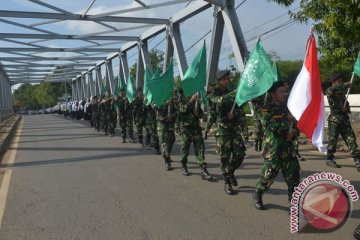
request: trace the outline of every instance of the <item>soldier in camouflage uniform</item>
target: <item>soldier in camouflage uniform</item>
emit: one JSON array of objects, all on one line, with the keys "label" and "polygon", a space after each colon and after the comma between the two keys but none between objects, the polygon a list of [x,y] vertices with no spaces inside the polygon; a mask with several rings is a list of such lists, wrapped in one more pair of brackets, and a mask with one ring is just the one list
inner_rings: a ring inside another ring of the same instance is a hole
[{"label": "soldier in camouflage uniform", "polygon": [[214,124],[216,123],[216,105],[212,103],[210,98],[214,91],[215,84],[209,84],[207,94],[208,109],[206,126],[205,130],[205,134],[204,138],[206,141],[208,133],[213,125]]},{"label": "soldier in camouflage uniform", "polygon": [[283,81],[278,81],[273,84],[269,91],[272,97],[272,103],[271,103],[262,108],[262,122],[264,127],[265,137],[265,144],[262,156],[264,163],[261,176],[256,185],[256,190],[254,194],[255,207],[260,210],[264,209],[262,198],[263,193],[268,190],[280,171],[281,172],[288,187],[288,199],[290,202],[295,187],[300,183],[300,166],[295,154],[295,151],[293,142],[299,134],[299,132],[295,126],[294,119],[289,112],[286,106],[287,93]]},{"label": "soldier in camouflage uniform", "polygon": [[154,109],[153,109],[151,105],[147,105],[149,106],[146,106],[146,115],[147,113],[146,122],[147,128],[149,131],[149,137],[147,134],[147,138],[149,138],[151,148],[152,147],[154,147],[156,154],[160,154],[160,150],[159,139],[157,129],[156,113]]},{"label": "soldier in camouflage uniform", "polygon": [[344,108],[344,104],[346,100],[346,93],[349,86],[350,88],[350,83],[343,84],[343,76],[340,74],[335,74],[332,78],[333,85],[327,89],[326,93],[328,100],[331,112],[328,118],[328,143],[327,158],[326,165],[333,167],[339,167],[334,159],[334,154],[336,151],[336,146],[339,135],[340,134],[350,150],[356,166],[357,170],[360,171],[360,152],[356,141],[356,137],[352,128],[348,114],[350,111],[350,107],[348,102],[346,102],[346,106]]},{"label": "soldier in camouflage uniform", "polygon": [[224,189],[225,193],[231,195],[234,193],[232,187],[238,185],[237,181],[234,175],[235,170],[240,166],[244,158],[246,149],[241,134],[241,130],[238,123],[240,116],[239,108],[236,106],[232,112],[236,91],[231,92],[228,88],[230,80],[229,75],[231,71],[224,70],[217,73],[217,77],[219,85],[215,87],[214,92],[209,99],[216,105],[216,130],[215,134],[216,138],[217,151],[220,156],[221,166],[221,171],[225,181]]},{"label": "soldier in camouflage uniform", "polygon": [[165,162],[165,167],[167,171],[171,170],[171,153],[173,145],[175,141],[175,123],[177,116],[177,112],[176,105],[172,99],[167,101],[159,108],[154,104],[153,106],[156,111],[157,127],[158,135],[160,139],[162,155]]},{"label": "soldier in camouflage uniform", "polygon": [[202,134],[202,129],[200,125],[200,120],[204,114],[202,109],[198,100],[198,95],[193,96],[188,98],[189,99],[182,98],[179,103],[179,108],[180,130],[182,142],[181,149],[181,155],[180,159],[182,164],[182,173],[186,176],[190,174],[187,168],[187,164],[190,146],[193,142],[197,162],[201,168],[201,178],[205,180],[211,180],[212,176],[208,173],[205,160],[205,153],[204,140]]},{"label": "soldier in camouflage uniform", "polygon": [[260,96],[250,101],[252,102],[253,109],[254,113],[255,137],[255,151],[262,151],[262,146],[264,132],[263,134],[263,127],[261,121],[261,110],[264,105],[264,96]]},{"label": "soldier in camouflage uniform", "polygon": [[134,120],[133,110],[133,106],[132,103],[129,103],[129,107],[127,109],[127,118],[126,116],[127,124],[127,129],[129,138],[129,142],[135,142],[133,126]]},{"label": "soldier in camouflage uniform", "polygon": [[123,137],[123,143],[126,143],[126,139],[127,115],[127,110],[130,106],[127,97],[126,99],[126,94],[124,89],[122,88],[120,91],[119,98],[118,96],[115,100],[115,106],[117,110],[118,116],[119,125],[121,129],[122,139]]},{"label": "soldier in camouflage uniform", "polygon": [[[109,132],[111,137],[113,136],[115,132],[114,132],[116,124],[116,113],[115,108],[113,103],[113,99],[111,97],[110,92],[106,92],[105,97],[101,103],[100,106],[102,125],[105,135],[108,135],[108,131]],[[114,125],[115,122],[115,127]]]},{"label": "soldier in camouflage uniform", "polygon": [[247,144],[249,139],[249,133],[247,121],[246,114],[244,110],[245,104],[243,104],[243,105],[239,107],[239,120],[238,124],[239,124],[241,130],[241,134],[245,143]]},{"label": "soldier in camouflage uniform", "polygon": [[101,116],[100,107],[100,102],[97,97],[98,96],[94,96],[92,101],[93,101],[92,109],[93,113],[92,118],[93,116],[93,121],[95,130],[98,132],[100,131],[100,114]]},{"label": "soldier in camouflage uniform", "polygon": [[134,99],[132,103],[133,112],[134,118],[136,125],[137,129],[137,133],[139,141],[139,143],[142,147],[146,147],[145,146],[143,142],[143,128],[145,127],[146,121],[146,110],[145,106],[144,97],[143,93],[142,88],[138,88],[137,95]]}]

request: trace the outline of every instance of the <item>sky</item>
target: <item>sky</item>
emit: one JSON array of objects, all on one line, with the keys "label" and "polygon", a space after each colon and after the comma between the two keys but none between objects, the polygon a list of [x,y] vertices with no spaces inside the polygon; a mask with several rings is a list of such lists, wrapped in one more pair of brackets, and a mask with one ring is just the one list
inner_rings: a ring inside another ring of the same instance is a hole
[{"label": "sky", "polygon": [[[254,39],[247,42],[247,46],[250,52],[255,43],[258,36],[267,31],[276,27],[290,19],[287,12],[292,9],[298,9],[300,0],[296,1],[293,5],[288,8],[280,6],[272,1],[264,0],[248,0],[236,10],[239,21],[245,40]],[[261,37],[264,47],[267,52],[274,52],[283,60],[296,60],[303,59],[305,52],[305,45],[309,32],[310,25],[295,23],[286,28],[275,31]],[[188,20],[181,24],[181,35],[188,63],[190,63],[202,45],[201,37],[212,29],[213,19],[213,7]],[[105,27],[94,22],[64,21],[61,22],[38,26],[39,28],[64,34],[86,34],[92,32],[109,30]],[[122,14],[117,16],[146,17],[168,18],[178,11],[184,8],[191,8],[192,3],[184,3],[175,5],[141,11]],[[133,0],[96,0],[88,14],[96,14],[123,9],[126,9],[141,6]],[[42,12],[56,12],[26,0],[2,0],[0,10],[8,10]],[[45,2],[73,13],[83,13],[93,0],[78,0],[74,1],[66,0],[46,0]],[[236,64],[234,60],[228,57],[232,51],[225,29],[223,40],[219,66],[221,68],[225,68],[232,64]],[[38,44],[49,47],[74,47],[88,45],[90,44],[82,41],[53,40],[44,42]],[[164,40],[166,34],[162,33],[149,41],[149,50],[155,48],[165,51],[166,47]],[[40,33],[35,31],[13,26],[5,23],[0,23],[1,32],[16,33]],[[109,34],[112,35],[123,35],[138,36],[146,29],[140,29],[136,30]],[[5,18],[28,25],[30,24],[42,21],[43,20],[27,19]],[[45,53],[37,55],[42,56],[76,56],[76,53]],[[135,50],[131,50],[128,54],[129,65],[131,65],[136,61],[137,57]],[[23,47],[25,46],[5,42],[0,40],[1,47]],[[146,4],[152,4],[163,2],[165,0],[142,0]],[[137,24],[125,24],[121,23],[112,25],[118,28],[133,26]],[[204,38],[207,46],[210,47],[211,33]],[[106,47],[120,48],[123,43],[120,42]],[[0,53],[0,57],[11,56],[17,55]],[[113,64],[115,72],[118,64],[115,60]],[[236,6],[243,0],[236,0],[235,4]],[[175,68],[175,74],[178,72]],[[24,40],[29,42],[32,40]]]}]

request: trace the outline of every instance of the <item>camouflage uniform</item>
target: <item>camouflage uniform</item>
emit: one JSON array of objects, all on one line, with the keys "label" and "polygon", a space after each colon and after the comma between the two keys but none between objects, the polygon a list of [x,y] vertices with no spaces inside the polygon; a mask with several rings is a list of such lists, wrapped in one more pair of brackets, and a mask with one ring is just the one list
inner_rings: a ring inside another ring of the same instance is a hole
[{"label": "camouflage uniform", "polygon": [[114,124],[114,122],[116,126],[116,119],[114,119],[114,115],[116,118],[116,114],[114,106],[111,99],[105,99],[105,100],[101,102],[100,107],[101,113],[101,117],[102,127],[106,135],[109,131],[112,136],[115,133],[113,132],[115,128]]},{"label": "camouflage uniform", "polygon": [[[193,102],[186,101],[185,99],[180,102],[179,107],[180,129],[181,137],[182,141],[181,150],[181,154],[180,159],[183,166],[186,166],[188,160],[187,158],[189,154],[189,150],[192,142],[194,144],[194,148],[197,161],[200,166],[207,163],[205,161],[204,151],[205,149],[204,144],[204,140],[202,134],[202,130],[200,126],[200,120],[204,113],[200,106],[200,103],[195,101]],[[194,113],[195,109],[195,104],[198,104],[198,111],[199,115],[196,117]]]},{"label": "camouflage uniform", "polygon": [[123,98],[119,97],[118,97],[115,103],[116,109],[117,109],[119,125],[121,129],[122,139],[123,137],[123,142],[126,142],[126,135],[127,117],[127,108],[129,107],[129,103],[126,97]]},{"label": "camouflage uniform", "polygon": [[[220,86],[216,86],[213,93],[210,98],[212,102],[216,105],[216,122],[217,126],[215,134],[216,139],[217,151],[220,156],[221,166],[221,171],[223,176],[225,180],[225,184],[230,184],[230,180],[235,180],[234,175],[235,170],[240,166],[244,158],[246,149],[241,135],[241,130],[238,124],[240,117],[240,109],[236,105],[234,112],[234,119],[228,119],[228,113],[230,113],[234,103],[235,95],[229,94],[230,90],[226,89],[222,89]],[[238,184],[232,181],[234,186]]]},{"label": "camouflage uniform", "polygon": [[264,104],[264,96],[259,96],[251,101],[251,102],[253,106],[254,115],[254,119],[255,131],[254,130],[255,136],[255,150],[257,151],[261,151],[262,149],[262,143],[264,135],[263,128],[261,121],[261,110]]},{"label": "camouflage uniform", "polygon": [[137,133],[139,141],[139,143],[143,145],[143,128],[145,127],[146,121],[146,110],[145,106],[144,99],[138,96],[136,97],[135,97],[132,103],[133,113],[133,114],[137,129]]},{"label": "camouflage uniform", "polygon": [[287,136],[292,123],[288,118],[289,113],[285,105],[276,105],[272,103],[265,106],[262,110],[262,123],[264,127],[265,137],[265,145],[262,154],[262,158],[264,159],[264,163],[261,176],[256,184],[256,188],[259,193],[262,193],[270,188],[271,185],[274,181],[280,170],[288,187],[288,198],[291,199],[294,189],[300,183],[300,166],[297,158],[296,157],[293,140],[299,135],[299,131],[294,127],[291,129],[296,133],[292,141],[287,141]]},{"label": "camouflage uniform", "polygon": [[157,127],[156,114],[155,110],[149,105],[150,106],[146,106],[146,114],[147,112],[146,122],[147,128],[149,131],[150,136],[149,137],[151,144],[151,146],[155,148],[156,152],[158,153],[160,152],[159,139],[157,131]]},{"label": "camouflage uniform", "polygon": [[360,154],[356,140],[356,137],[352,128],[348,114],[351,110],[347,101],[346,111],[344,113],[342,110],[346,97],[347,87],[344,83],[339,85],[334,85],[327,89],[326,93],[328,100],[331,112],[328,118],[328,144],[327,159],[333,159],[336,151],[336,146],[339,135],[340,134],[345,142],[349,148],[354,159],[356,160],[360,158]]},{"label": "camouflage uniform", "polygon": [[132,141],[134,141],[134,137],[133,122],[134,118],[133,117],[133,107],[132,103],[129,103],[129,107],[127,109],[127,114],[126,112],[127,116],[126,118],[127,124],[127,128],[129,139]]},{"label": "camouflage uniform", "polygon": [[170,157],[173,145],[175,141],[175,123],[177,115],[177,111],[176,107],[172,101],[170,103],[170,116],[169,114],[168,105],[164,104],[159,108],[155,106],[157,117],[156,115],[157,121],[157,127],[158,135],[160,139],[162,155],[164,159],[166,164],[170,166],[171,159]]},{"label": "camouflage uniform", "polygon": [[93,118],[94,126],[98,133],[100,131],[101,125],[101,116],[100,103],[101,103],[99,100],[97,101],[93,104]]},{"label": "camouflage uniform", "polygon": [[205,130],[206,134],[209,132],[214,123],[216,123],[216,105],[211,101],[210,96],[211,98],[211,93],[207,93],[208,108],[207,119],[206,128]]},{"label": "camouflage uniform", "polygon": [[247,143],[249,139],[249,134],[247,121],[246,116],[246,114],[244,110],[244,105],[240,106],[238,111],[239,111],[239,120],[238,124],[239,124],[241,130],[241,134],[245,142]]}]

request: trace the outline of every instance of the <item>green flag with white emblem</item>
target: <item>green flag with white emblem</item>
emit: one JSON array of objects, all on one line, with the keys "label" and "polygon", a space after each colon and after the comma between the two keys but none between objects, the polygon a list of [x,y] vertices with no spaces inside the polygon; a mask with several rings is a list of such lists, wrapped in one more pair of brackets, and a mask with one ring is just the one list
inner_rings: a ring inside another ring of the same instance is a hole
[{"label": "green flag with white emblem", "polygon": [[235,100],[239,107],[246,102],[259,96],[264,94],[271,87],[273,83],[276,79],[276,74],[273,69],[272,65],[269,58],[264,49],[260,41],[258,41],[255,47],[251,53],[249,59],[246,64],[245,69],[238,84]]}]

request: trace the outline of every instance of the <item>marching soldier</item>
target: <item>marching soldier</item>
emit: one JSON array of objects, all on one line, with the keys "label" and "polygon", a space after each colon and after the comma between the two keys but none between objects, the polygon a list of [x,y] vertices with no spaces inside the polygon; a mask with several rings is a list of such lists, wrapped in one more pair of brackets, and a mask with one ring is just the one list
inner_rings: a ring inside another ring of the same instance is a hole
[{"label": "marching soldier", "polygon": [[100,127],[101,123],[100,124],[101,116],[101,112],[100,108],[101,98],[99,101],[97,96],[94,96],[93,99],[93,121],[95,129],[98,133],[100,131]]},{"label": "marching soldier", "polygon": [[138,88],[137,95],[133,101],[132,103],[134,118],[136,125],[137,129],[137,133],[139,141],[139,144],[143,147],[145,147],[143,141],[143,128],[145,127],[146,115],[146,110],[144,101],[144,97],[143,93],[142,88]]},{"label": "marching soldier", "polygon": [[153,106],[156,111],[157,115],[157,125],[158,135],[160,139],[162,156],[163,156],[165,163],[165,167],[167,171],[171,170],[171,153],[173,145],[175,141],[175,124],[177,116],[177,112],[176,105],[172,99],[167,101],[159,108],[154,104]]},{"label": "marching soldier", "polygon": [[253,196],[254,197],[255,207],[260,210],[264,209],[262,198],[263,193],[268,190],[278,174],[281,171],[288,187],[288,199],[290,202],[295,187],[300,183],[300,166],[295,153],[294,143],[293,142],[299,134],[299,132],[294,124],[294,119],[289,112],[286,106],[287,92],[283,81],[277,81],[273,85],[269,90],[273,101],[262,108],[262,122],[265,134],[265,144],[262,156],[264,163],[261,176],[256,185],[256,190]]},{"label": "marching soldier", "polygon": [[200,125],[200,120],[204,114],[198,101],[198,95],[196,94],[186,99],[181,99],[179,104],[179,108],[180,130],[182,142],[181,149],[181,155],[182,171],[183,175],[187,176],[190,174],[187,168],[187,164],[190,146],[193,142],[196,158],[198,163],[201,168],[201,178],[205,180],[211,180],[212,176],[208,173],[205,160],[205,153],[204,140],[202,134],[202,129]]},{"label": "marching soldier", "polygon": [[264,132],[263,131],[263,127],[261,121],[261,110],[264,105],[264,97],[263,95],[251,100],[251,102],[253,107],[254,115],[254,122],[255,132],[254,130],[255,136],[255,146],[253,147],[256,149],[254,150],[259,152],[262,151],[262,145]]},{"label": "marching soldier", "polygon": [[121,87],[119,97],[115,98],[115,105],[117,110],[118,116],[119,125],[121,129],[122,139],[123,137],[123,143],[126,143],[127,118],[128,114],[127,112],[129,107],[130,107],[129,104],[128,99],[127,101],[125,90],[122,88]]},{"label": "marching soldier", "polygon": [[216,105],[216,134],[215,132],[216,139],[217,151],[220,156],[221,166],[221,171],[225,181],[224,192],[230,195],[234,194],[232,186],[237,186],[238,184],[234,174],[235,170],[239,168],[246,154],[246,149],[241,134],[241,130],[238,124],[239,120],[239,109],[237,106],[234,108],[235,91],[231,92],[228,88],[230,77],[229,78],[230,71],[226,70],[217,72],[218,86],[215,87],[214,92],[209,99]]},{"label": "marching soldier", "polygon": [[160,154],[160,150],[159,139],[157,129],[156,113],[154,109],[153,109],[151,105],[147,106],[146,107],[146,115],[147,113],[146,122],[147,128],[150,134],[145,137],[149,138],[150,146],[153,147],[154,147],[156,154]]},{"label": "marching soldier", "polygon": [[214,91],[215,84],[209,84],[208,89],[207,95],[208,107],[207,121],[205,130],[205,134],[204,139],[206,140],[209,132],[214,123],[216,123],[216,105],[212,103],[210,98]]},{"label": "marching soldier", "polygon": [[101,114],[102,124],[103,129],[105,133],[107,136],[109,131],[111,138],[115,133],[115,127],[114,122],[116,125],[116,114],[112,98],[110,92],[107,91],[103,100],[100,105]]},{"label": "marching soldier", "polygon": [[[349,104],[346,100],[346,95],[347,89],[351,86],[351,82],[343,84],[344,77],[340,74],[336,74],[331,78],[332,82],[332,86],[327,89],[326,93],[328,100],[330,108],[330,114],[328,118],[328,145],[326,165],[337,168],[338,166],[334,159],[334,155],[336,151],[336,147],[339,135],[340,134],[349,148],[357,169],[360,173],[360,152],[356,141],[356,137],[352,128],[348,114],[350,112],[350,108]],[[346,106],[344,107],[345,102],[346,102]]]}]

